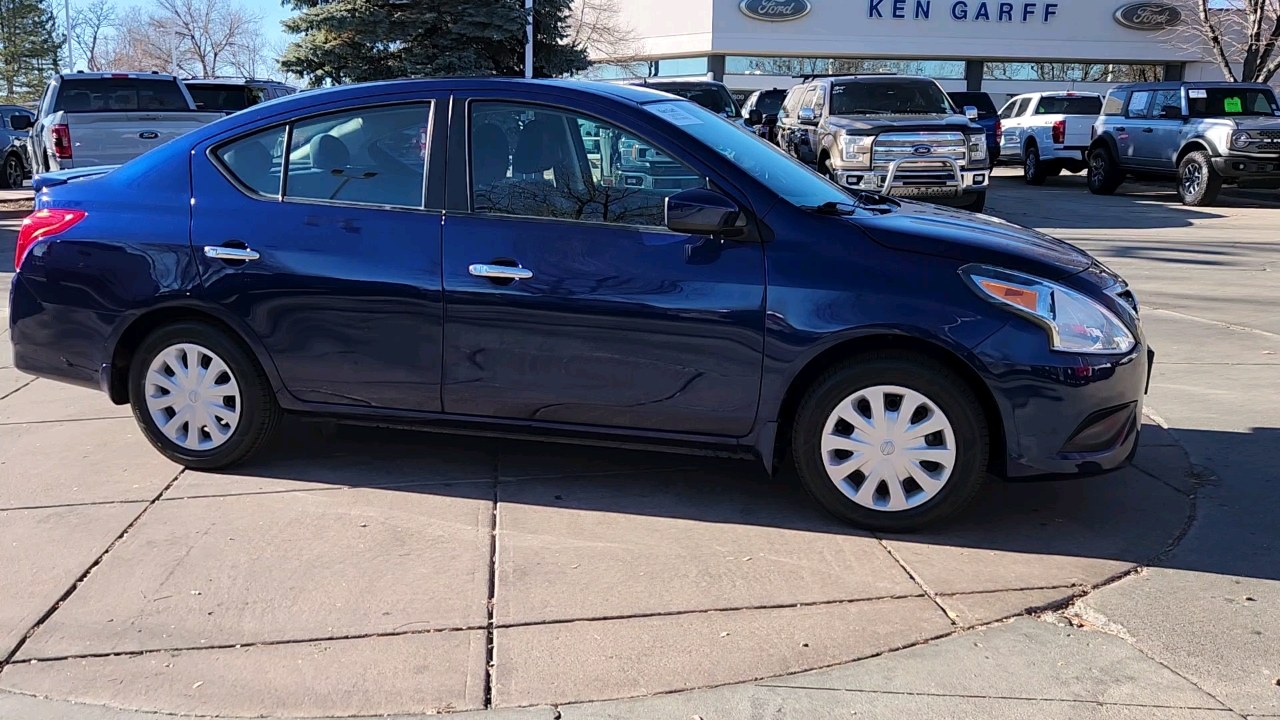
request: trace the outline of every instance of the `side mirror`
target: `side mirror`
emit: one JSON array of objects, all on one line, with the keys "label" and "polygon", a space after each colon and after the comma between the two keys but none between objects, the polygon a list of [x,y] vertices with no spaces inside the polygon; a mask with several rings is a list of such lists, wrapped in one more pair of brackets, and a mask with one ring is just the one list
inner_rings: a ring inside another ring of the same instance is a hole
[{"label": "side mirror", "polygon": [[679,192],[667,197],[665,203],[665,226],[673,232],[697,235],[714,235],[733,228],[739,219],[741,212],[735,203],[717,192],[700,188],[694,188]]},{"label": "side mirror", "polygon": [[763,122],[763,114],[759,109],[751,108],[748,112],[745,123],[749,126],[752,127],[759,125]]},{"label": "side mirror", "polygon": [[31,117],[20,113],[16,113],[10,117],[10,125],[13,130],[18,131],[25,131],[30,129],[33,124]]},{"label": "side mirror", "polygon": [[1160,119],[1182,119],[1182,112],[1181,107],[1172,105],[1166,105],[1161,108],[1159,115]]},{"label": "side mirror", "polygon": [[815,111],[811,108],[801,108],[798,112],[797,118],[800,125],[814,126],[818,125]]},{"label": "side mirror", "polygon": [[974,106],[966,106],[963,108],[965,116],[968,120],[972,121],[976,121],[979,116],[978,109]]}]

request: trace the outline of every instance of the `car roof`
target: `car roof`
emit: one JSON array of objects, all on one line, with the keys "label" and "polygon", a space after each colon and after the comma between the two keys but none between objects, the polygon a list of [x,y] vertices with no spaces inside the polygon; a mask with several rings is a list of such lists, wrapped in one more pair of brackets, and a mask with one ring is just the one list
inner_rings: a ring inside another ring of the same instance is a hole
[{"label": "car roof", "polygon": [[664,87],[683,87],[687,88],[709,86],[714,86],[721,87],[725,85],[717,81],[702,79],[694,80],[682,79],[641,78],[641,79],[624,81],[620,83],[611,83],[617,85]]},{"label": "car roof", "polygon": [[274,80],[266,79],[242,78],[189,78],[181,81],[185,84],[224,85],[286,85],[286,83]]},{"label": "car roof", "polygon": [[176,76],[164,73],[154,72],[93,72],[78,71],[61,73],[57,76],[61,78],[88,79],[119,79],[123,78],[140,79],[177,80]]},{"label": "car roof", "polygon": [[836,76],[812,78],[812,82],[831,82],[855,80],[861,82],[884,82],[905,80],[926,80],[932,82],[932,79],[921,76],[897,74],[875,73],[869,73],[865,74],[855,74]]},{"label": "car roof", "polygon": [[1270,88],[1270,86],[1262,83],[1234,83],[1226,81],[1164,81],[1162,82],[1146,82],[1123,84],[1112,88],[1113,91],[1153,90],[1172,90],[1186,87],[1199,88],[1213,88],[1217,87],[1230,88],[1246,88],[1255,89]]}]

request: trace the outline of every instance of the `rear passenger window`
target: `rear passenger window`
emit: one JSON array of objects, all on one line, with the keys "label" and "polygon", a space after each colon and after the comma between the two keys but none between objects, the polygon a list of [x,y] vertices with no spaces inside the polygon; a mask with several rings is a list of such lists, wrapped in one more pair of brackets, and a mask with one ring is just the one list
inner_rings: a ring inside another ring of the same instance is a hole
[{"label": "rear passenger window", "polygon": [[1151,94],[1149,91],[1139,91],[1133,93],[1129,102],[1127,115],[1131,118],[1147,118],[1147,107]]},{"label": "rear passenger window", "polygon": [[216,154],[222,165],[242,186],[260,195],[275,197],[279,195],[285,128],[281,126],[263,131],[221,147]]},{"label": "rear passenger window", "polygon": [[1107,95],[1104,103],[1102,113],[1104,115],[1118,116],[1123,114],[1123,107],[1128,95],[1128,91],[1113,91]]},{"label": "rear passenger window", "polygon": [[423,206],[427,132],[431,110],[430,102],[355,110],[302,121],[294,125],[289,152],[284,198],[346,202],[418,209]]}]

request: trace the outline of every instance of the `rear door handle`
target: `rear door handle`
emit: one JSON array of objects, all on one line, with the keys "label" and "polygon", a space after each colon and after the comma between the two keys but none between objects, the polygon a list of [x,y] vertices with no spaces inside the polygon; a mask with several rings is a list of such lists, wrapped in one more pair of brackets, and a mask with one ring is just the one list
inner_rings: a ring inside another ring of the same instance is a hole
[{"label": "rear door handle", "polygon": [[1147,133],[1151,133],[1153,132],[1153,128],[1147,127],[1148,128],[1143,128],[1142,132]]},{"label": "rear door handle", "polygon": [[469,271],[471,275],[479,277],[505,279],[528,279],[534,276],[532,271],[519,267],[489,264],[477,264],[469,265]]},{"label": "rear door handle", "polygon": [[261,254],[248,248],[243,248],[219,246],[204,246],[204,256],[215,259],[238,261],[246,261],[259,259]]},{"label": "rear door handle", "polygon": [[1120,126],[1115,128],[1116,131],[1121,132],[1125,132],[1127,128],[1123,126]]}]

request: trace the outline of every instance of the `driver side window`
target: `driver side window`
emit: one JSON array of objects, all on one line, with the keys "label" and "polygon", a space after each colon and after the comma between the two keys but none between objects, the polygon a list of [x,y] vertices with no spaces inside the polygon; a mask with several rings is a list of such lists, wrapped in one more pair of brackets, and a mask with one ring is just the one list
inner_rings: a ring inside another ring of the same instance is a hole
[{"label": "driver side window", "polygon": [[637,136],[593,118],[541,106],[496,102],[476,102],[471,105],[469,140],[472,209],[479,213],[656,227],[665,226],[665,198],[681,190],[706,186],[706,178]]}]

